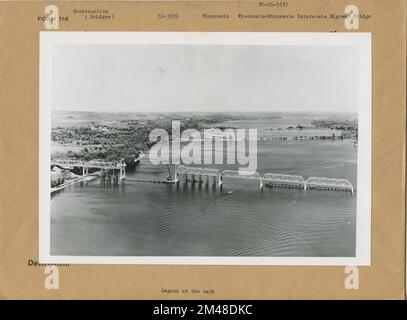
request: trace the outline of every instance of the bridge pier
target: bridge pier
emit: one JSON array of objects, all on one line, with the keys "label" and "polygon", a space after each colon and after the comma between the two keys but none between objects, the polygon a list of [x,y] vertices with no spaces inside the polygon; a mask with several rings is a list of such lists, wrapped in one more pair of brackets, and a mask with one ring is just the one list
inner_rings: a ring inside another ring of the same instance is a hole
[{"label": "bridge pier", "polygon": [[109,169],[107,172],[107,179],[108,185],[111,185],[112,181],[111,172]]},{"label": "bridge pier", "polygon": [[114,185],[118,185],[119,183],[119,172],[118,170],[114,170],[113,173],[113,183]]},{"label": "bridge pier", "polygon": [[82,177],[84,177],[88,175],[88,172],[89,168],[85,166],[83,166],[82,169]]},{"label": "bridge pier", "polygon": [[126,177],[125,170],[125,166],[120,166],[119,171],[119,180],[121,184],[122,182],[122,185],[125,181]]},{"label": "bridge pier", "polygon": [[208,189],[209,185],[209,177],[207,174],[205,179],[207,180],[204,181],[205,187],[205,189]]},{"label": "bridge pier", "polygon": [[104,185],[105,183],[105,172],[102,168],[100,176],[100,184]]}]

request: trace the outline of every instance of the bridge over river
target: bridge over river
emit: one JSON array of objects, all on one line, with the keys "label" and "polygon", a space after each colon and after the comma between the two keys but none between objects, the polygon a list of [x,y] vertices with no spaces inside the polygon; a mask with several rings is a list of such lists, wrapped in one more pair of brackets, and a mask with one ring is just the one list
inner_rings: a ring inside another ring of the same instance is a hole
[{"label": "bridge over river", "polygon": [[[267,187],[293,188],[306,190],[309,189],[328,190],[341,191],[349,191],[353,193],[354,189],[351,183],[346,179],[341,179],[321,177],[309,177],[306,181],[301,175],[294,175],[274,173],[266,173],[262,175],[257,172],[254,173],[235,170],[226,170],[222,171],[217,169],[178,165],[175,172],[175,179],[171,182],[178,183],[180,179],[187,183],[209,183],[209,179],[212,178],[213,182],[217,180],[218,185],[222,186],[223,182],[223,178],[230,178],[250,180],[257,180],[260,188]],[[192,179],[188,179],[190,175]]]},{"label": "bridge over river", "polygon": [[118,161],[114,161],[92,160],[88,161],[72,159],[53,159],[51,162],[51,168],[55,166],[59,167],[66,170],[72,170],[75,168],[79,168],[82,174],[83,178],[89,175],[89,169],[99,169],[99,173],[100,177],[102,183],[111,183],[113,179],[113,183],[124,183],[126,176],[125,169],[126,165],[123,159]]},{"label": "bridge over river", "polygon": [[126,167],[124,160],[116,161],[108,161],[96,160],[86,161],[66,159],[57,159],[51,161],[51,166],[58,166],[64,169],[73,169],[75,166],[81,168],[83,178],[89,174],[89,169],[100,169],[99,174],[102,183],[124,183],[125,181],[134,182],[144,182],[159,183],[176,184],[180,182],[193,184],[197,183],[202,184],[210,184],[212,179],[212,184],[222,187],[224,178],[251,180],[257,181],[260,188],[268,187],[289,188],[307,190],[311,189],[341,191],[349,191],[353,193],[354,189],[351,183],[346,179],[342,179],[322,177],[310,177],[305,180],[302,176],[276,173],[269,173],[261,174],[257,172],[247,172],[235,170],[221,170],[209,167],[200,167],[181,165],[175,165],[174,177],[170,177],[166,180],[158,180],[151,178],[132,178],[126,179],[125,167]]}]

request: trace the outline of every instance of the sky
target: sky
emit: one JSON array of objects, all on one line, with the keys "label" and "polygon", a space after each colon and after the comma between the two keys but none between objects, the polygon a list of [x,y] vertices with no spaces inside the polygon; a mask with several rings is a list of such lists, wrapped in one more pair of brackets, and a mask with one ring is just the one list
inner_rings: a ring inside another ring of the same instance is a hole
[{"label": "sky", "polygon": [[271,46],[213,45],[150,45],[128,44],[56,44],[53,49],[52,70],[52,100],[53,110],[66,110],[106,112],[117,111],[152,112],[217,112],[241,111],[274,112],[301,111],[356,112],[358,100],[358,48],[349,46]]}]

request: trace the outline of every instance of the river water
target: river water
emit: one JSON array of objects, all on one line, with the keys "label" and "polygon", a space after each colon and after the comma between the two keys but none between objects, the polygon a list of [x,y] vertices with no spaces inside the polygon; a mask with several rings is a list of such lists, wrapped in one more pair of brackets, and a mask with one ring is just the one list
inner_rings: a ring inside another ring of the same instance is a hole
[{"label": "river water", "polygon": [[[325,257],[350,257],[355,255],[356,231],[356,194],[345,192],[268,188],[260,189],[256,181],[228,178],[224,178],[222,189],[212,185],[172,185],[131,182],[118,186],[101,186],[98,179],[88,182],[72,185],[51,197],[51,255],[130,256],[260,256]],[[260,173],[280,173],[302,175],[305,179],[311,176],[342,178],[349,179],[356,189],[357,149],[351,141],[336,140],[310,143],[303,142],[295,144],[276,142],[259,143],[257,168]],[[145,156],[134,172],[127,172],[127,178],[150,177],[164,180],[168,175],[167,166],[153,166]],[[227,167],[218,165],[221,170]]]}]

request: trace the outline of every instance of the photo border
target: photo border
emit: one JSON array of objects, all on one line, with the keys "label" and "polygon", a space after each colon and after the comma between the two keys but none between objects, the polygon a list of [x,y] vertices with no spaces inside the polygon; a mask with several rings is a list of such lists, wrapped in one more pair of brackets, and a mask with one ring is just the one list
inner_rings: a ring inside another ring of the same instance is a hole
[{"label": "photo border", "polygon": [[[371,262],[371,141],[372,83],[371,32],[345,33],[315,32],[40,32],[40,90],[39,102],[40,106],[39,121],[39,262],[51,264],[61,263],[78,264],[139,264],[204,265],[291,265],[338,266],[347,265],[370,266]],[[356,46],[359,50],[359,68],[354,76],[358,77],[358,147],[357,178],[358,182],[356,214],[356,257],[244,257],[182,256],[60,256],[50,255],[50,182],[51,127],[52,85],[52,56],[53,45],[62,43],[79,44],[169,44],[192,45],[284,45]]]}]

